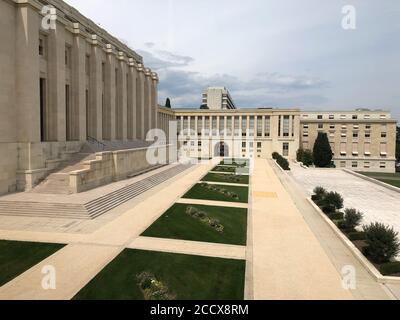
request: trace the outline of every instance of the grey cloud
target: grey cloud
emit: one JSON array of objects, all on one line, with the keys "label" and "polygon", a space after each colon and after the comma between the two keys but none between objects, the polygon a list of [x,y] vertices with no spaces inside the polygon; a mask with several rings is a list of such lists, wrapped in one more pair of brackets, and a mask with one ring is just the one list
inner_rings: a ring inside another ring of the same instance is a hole
[{"label": "grey cloud", "polygon": [[293,75],[286,75],[275,72],[269,73],[257,74],[250,80],[242,80],[232,75],[226,74],[219,74],[207,75],[192,71],[182,70],[182,67],[186,67],[194,61],[193,57],[179,55],[163,50],[137,50],[143,57],[146,65],[158,72],[160,78],[159,93],[161,103],[167,97],[171,98],[174,107],[198,107],[201,103],[201,93],[207,86],[225,86],[229,89],[237,105],[243,107],[278,106],[282,106],[291,107],[299,105],[306,105],[325,102],[327,99],[318,95],[306,94],[302,93],[307,90],[318,89],[329,85],[326,81],[314,77]]}]

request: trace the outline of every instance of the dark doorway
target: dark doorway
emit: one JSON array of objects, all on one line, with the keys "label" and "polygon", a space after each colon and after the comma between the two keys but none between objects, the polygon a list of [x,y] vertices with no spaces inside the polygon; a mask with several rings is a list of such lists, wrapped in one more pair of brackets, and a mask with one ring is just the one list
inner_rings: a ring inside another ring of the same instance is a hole
[{"label": "dark doorway", "polygon": [[228,144],[227,146],[224,142],[220,142],[216,144],[215,149],[214,156],[219,157],[229,157],[229,149]]},{"label": "dark doorway", "polygon": [[40,138],[42,142],[46,140],[46,79],[42,78],[40,78]]}]

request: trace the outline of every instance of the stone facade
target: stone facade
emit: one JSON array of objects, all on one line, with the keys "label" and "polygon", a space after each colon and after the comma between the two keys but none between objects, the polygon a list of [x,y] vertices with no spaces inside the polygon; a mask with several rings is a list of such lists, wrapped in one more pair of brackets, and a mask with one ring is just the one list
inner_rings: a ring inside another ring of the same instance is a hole
[{"label": "stone facade", "polygon": [[325,132],[328,136],[334,156],[334,162],[338,168],[347,168],[356,171],[383,172],[395,172],[396,124],[396,120],[392,119],[389,112],[380,110],[374,111],[361,109],[353,111],[315,112],[308,112],[302,113],[300,120],[301,125],[300,144],[303,149],[308,149],[312,150],[314,143],[319,132]]},{"label": "stone facade", "polygon": [[[181,151],[181,156],[196,157],[213,157],[219,153],[221,143],[226,144],[227,156],[270,158],[273,152],[277,152],[291,159],[296,159],[296,151],[300,148],[312,150],[319,131],[324,132],[328,135],[334,155],[334,162],[338,168],[348,168],[356,171],[395,172],[395,156],[396,122],[388,111],[374,110],[366,110],[322,112],[303,112],[299,110],[269,109],[204,110],[186,109],[171,109],[160,108],[159,116],[167,113],[169,121],[175,118],[177,122],[177,130],[179,134],[179,144]],[[164,122],[162,127],[165,131],[168,125]]]},{"label": "stone facade", "polygon": [[55,28],[44,28],[43,19],[49,12],[42,13],[44,2],[35,0],[0,0],[0,36],[2,43],[0,50],[0,135],[0,194],[29,188],[45,177],[56,165],[71,153],[78,152],[87,139],[114,141],[144,140],[149,129],[157,127],[158,118],[157,107],[157,90],[158,78],[156,74],[144,66],[142,57],[73,8],[59,0],[47,0],[46,4],[56,9]]}]

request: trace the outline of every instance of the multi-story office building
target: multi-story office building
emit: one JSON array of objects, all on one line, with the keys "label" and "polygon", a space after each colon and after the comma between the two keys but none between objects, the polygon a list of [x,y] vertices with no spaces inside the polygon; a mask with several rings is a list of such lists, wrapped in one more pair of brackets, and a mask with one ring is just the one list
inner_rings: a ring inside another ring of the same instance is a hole
[{"label": "multi-story office building", "polygon": [[328,135],[334,155],[333,160],[338,168],[347,168],[358,171],[395,172],[395,154],[396,120],[392,119],[389,112],[380,110],[374,111],[366,110],[323,112],[301,112],[300,110],[270,109],[203,110],[185,109],[175,109],[161,112],[169,112],[169,117],[176,117],[179,136],[179,145],[184,156],[205,158],[223,155],[230,157],[253,157],[270,158],[273,151],[277,152],[290,159],[295,159],[297,150],[300,148],[312,150],[319,132],[324,132]]},{"label": "multi-story office building", "polygon": [[319,131],[327,133],[334,155],[333,159],[337,167],[344,168],[348,168],[359,171],[370,171],[395,172],[396,125],[396,120],[392,119],[390,113],[386,111],[377,110],[358,109],[354,111],[343,111],[305,112],[301,114],[300,121],[300,146],[304,149],[312,149]]},{"label": "multi-story office building", "polygon": [[235,105],[228,90],[224,87],[209,87],[203,92],[202,101],[202,105],[206,105],[210,110],[219,110],[236,109]]},{"label": "multi-story office building", "polygon": [[[0,50],[0,137],[0,194],[33,186],[42,179],[69,153],[78,151],[87,139],[102,141],[123,141],[144,140],[148,129],[157,127],[157,75],[143,65],[142,57],[80,13],[60,0],[1,0],[0,5],[0,38],[2,42]],[[52,6],[52,11],[45,6]]]}]

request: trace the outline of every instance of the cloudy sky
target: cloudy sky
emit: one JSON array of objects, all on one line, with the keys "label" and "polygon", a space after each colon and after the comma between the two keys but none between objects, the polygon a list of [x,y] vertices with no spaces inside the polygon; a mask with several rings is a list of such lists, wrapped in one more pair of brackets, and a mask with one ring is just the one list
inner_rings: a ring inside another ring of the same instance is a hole
[{"label": "cloudy sky", "polygon": [[[238,107],[297,107],[309,110],[323,109],[328,110],[353,109],[357,107],[391,109],[394,116],[400,120],[400,0],[354,0],[350,1],[332,0],[161,0],[66,0],[70,4],[124,42],[144,57],[144,64],[160,74],[160,104],[164,103],[166,96],[171,98],[173,107],[200,107],[201,93],[207,86],[227,86]],[[342,28],[342,7],[350,4],[356,8],[356,30],[346,30]]]}]

